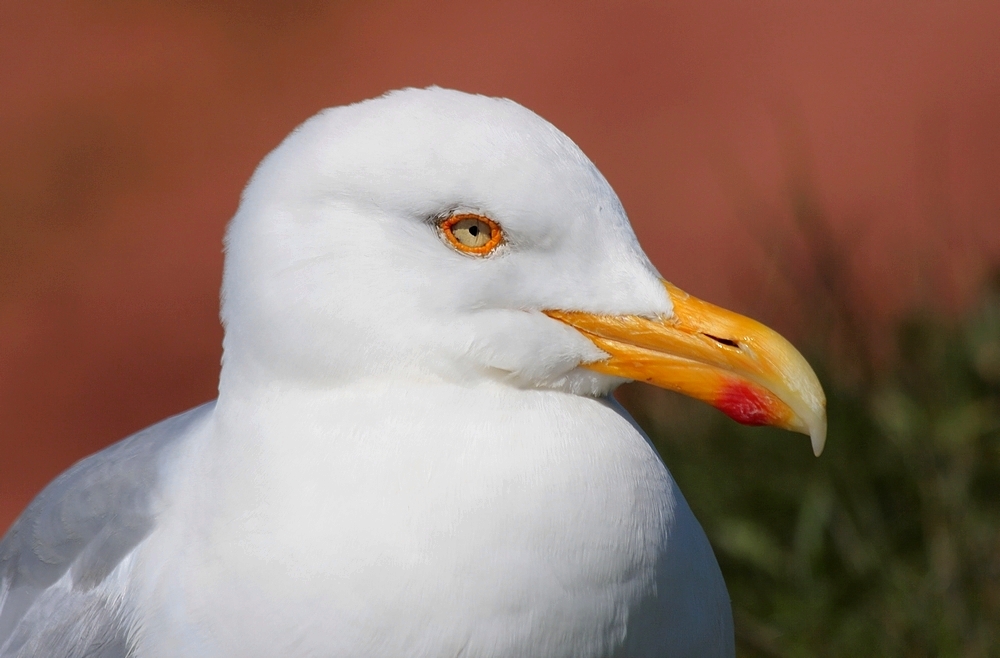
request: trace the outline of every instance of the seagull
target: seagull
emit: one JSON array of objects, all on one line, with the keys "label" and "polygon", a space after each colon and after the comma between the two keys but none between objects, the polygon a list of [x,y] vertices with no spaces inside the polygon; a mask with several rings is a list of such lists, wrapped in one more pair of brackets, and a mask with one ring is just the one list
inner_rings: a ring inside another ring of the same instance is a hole
[{"label": "seagull", "polygon": [[26,509],[0,542],[0,656],[25,658],[372,657],[733,657],[733,619],[725,583],[705,534],[647,436],[610,394],[624,381],[639,380],[706,401],[742,423],[776,426],[808,434],[817,456],[824,445],[825,397],[813,370],[787,340],[755,321],[698,300],[664,281],[642,250],[614,190],[580,149],[550,123],[512,101],[432,87],[397,91],[365,102],[324,110],[296,129],[257,167],[227,230],[221,301],[224,352],[217,399],[146,429],[79,462],[54,480]]}]

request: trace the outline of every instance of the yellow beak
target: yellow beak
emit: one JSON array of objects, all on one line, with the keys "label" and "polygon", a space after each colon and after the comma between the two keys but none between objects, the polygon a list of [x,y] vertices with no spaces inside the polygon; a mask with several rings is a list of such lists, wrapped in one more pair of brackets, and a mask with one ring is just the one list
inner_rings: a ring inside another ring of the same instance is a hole
[{"label": "yellow beak", "polygon": [[674,307],[673,316],[653,319],[636,316],[611,316],[568,311],[546,311],[547,315],[577,329],[609,355],[608,359],[582,365],[597,372],[646,382],[693,397],[711,404],[739,422],[750,425],[771,425],[810,435],[815,456],[822,452],[826,436],[825,395],[814,372],[799,352],[779,334],[758,322],[697,299],[663,281]]}]

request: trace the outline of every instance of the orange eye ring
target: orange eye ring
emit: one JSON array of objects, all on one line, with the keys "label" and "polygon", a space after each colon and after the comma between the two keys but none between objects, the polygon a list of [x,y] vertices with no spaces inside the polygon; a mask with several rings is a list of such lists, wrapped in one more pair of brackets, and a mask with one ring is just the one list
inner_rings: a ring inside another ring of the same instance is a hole
[{"label": "orange eye ring", "polygon": [[460,252],[477,256],[484,256],[489,254],[497,248],[503,240],[503,232],[499,225],[491,219],[477,214],[465,213],[450,216],[440,223],[439,229],[450,245]]}]

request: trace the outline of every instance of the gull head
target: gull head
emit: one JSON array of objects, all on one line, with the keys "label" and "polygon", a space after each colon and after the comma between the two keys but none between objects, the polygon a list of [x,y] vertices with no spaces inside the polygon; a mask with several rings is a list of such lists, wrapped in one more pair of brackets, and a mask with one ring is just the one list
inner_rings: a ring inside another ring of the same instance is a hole
[{"label": "gull head", "polygon": [[570,139],[541,117],[509,100],[434,88],[403,90],[357,104],[325,110],[300,126],[261,163],[248,185],[227,233],[222,312],[225,331],[222,387],[279,380],[304,386],[333,387],[366,380],[449,381],[473,385],[488,381],[515,387],[556,389],[579,395],[602,396],[626,380],[639,379],[707,401],[743,423],[775,425],[810,434],[817,455],[825,436],[825,398],[813,372],[792,345],[765,326],[697,300],[665,282],[640,247],[619,199],[599,171]]}]

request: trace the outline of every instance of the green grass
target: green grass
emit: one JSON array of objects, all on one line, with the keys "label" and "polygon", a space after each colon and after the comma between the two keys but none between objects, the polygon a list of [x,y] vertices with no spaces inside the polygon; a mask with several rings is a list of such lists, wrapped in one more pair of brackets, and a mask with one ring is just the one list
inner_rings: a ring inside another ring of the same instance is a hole
[{"label": "green grass", "polygon": [[740,656],[1000,656],[1000,282],[1000,275],[985,288],[979,302],[959,321],[946,322],[927,314],[915,314],[898,325],[893,366],[862,368],[868,375],[844,375],[843,359],[811,357],[828,395],[829,433],[826,451],[819,459],[812,456],[807,437],[766,429],[740,427],[710,408],[669,393],[637,385],[626,388],[621,396],[650,434],[713,543],[733,600]]}]

